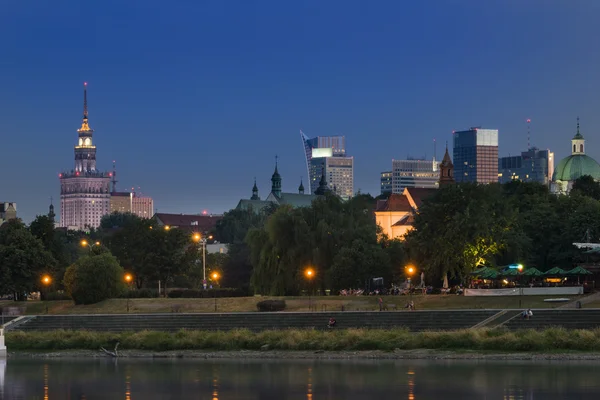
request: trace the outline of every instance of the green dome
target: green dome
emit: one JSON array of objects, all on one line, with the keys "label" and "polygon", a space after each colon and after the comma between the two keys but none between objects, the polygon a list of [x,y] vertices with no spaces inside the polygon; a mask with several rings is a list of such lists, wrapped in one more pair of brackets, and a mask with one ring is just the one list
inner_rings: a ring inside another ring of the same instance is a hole
[{"label": "green dome", "polygon": [[562,159],[556,168],[554,172],[552,180],[555,181],[573,181],[585,175],[590,175],[596,180],[600,180],[600,165],[592,158],[584,154],[575,154]]}]

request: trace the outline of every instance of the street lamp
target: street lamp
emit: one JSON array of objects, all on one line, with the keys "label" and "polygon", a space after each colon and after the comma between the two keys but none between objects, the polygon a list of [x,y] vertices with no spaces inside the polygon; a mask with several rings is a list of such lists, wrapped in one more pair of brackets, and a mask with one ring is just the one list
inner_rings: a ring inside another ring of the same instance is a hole
[{"label": "street lamp", "polygon": [[309,296],[309,310],[312,310],[311,303],[311,288],[312,288],[311,284],[313,279],[315,275],[315,273],[313,269],[309,267],[309,268],[306,269],[304,273],[309,282],[309,288],[308,292]]},{"label": "street lamp", "polygon": [[[128,273],[127,272],[124,276],[124,280],[126,283],[130,292],[131,292],[131,283],[133,282],[133,278],[132,274]],[[127,312],[129,312],[130,293],[129,293],[127,295]]]},{"label": "street lamp", "polygon": [[[48,274],[44,274],[41,278],[41,281],[42,285],[46,287],[46,293],[48,288],[52,282],[52,278]],[[46,305],[46,313],[48,313],[48,309]],[[42,289],[41,293],[43,293],[45,291]],[[44,299],[45,301],[45,297],[44,295]]]},{"label": "street lamp", "polygon": [[412,296],[411,283],[411,279],[414,273],[416,272],[416,268],[414,266],[410,265],[405,268],[406,270],[406,274],[408,277],[408,282],[409,298],[409,302],[412,302]]},{"label": "street lamp", "polygon": [[83,247],[88,247],[91,252],[93,248],[95,246],[99,246],[102,244],[98,241],[91,243],[84,239],[82,241],[81,239],[80,245]]},{"label": "street lamp", "polygon": [[203,270],[203,287],[205,291],[207,289],[206,270],[206,249],[207,239],[211,239],[214,237],[210,236],[207,236],[209,237],[203,236],[199,233],[197,232],[192,235],[192,240],[196,243],[202,243],[202,248]]},{"label": "street lamp", "polygon": [[218,284],[218,281],[220,277],[220,274],[217,272],[213,272],[211,275],[212,280],[215,282],[215,286],[213,286],[214,298],[214,302],[215,312],[217,312],[217,303],[216,284]]}]

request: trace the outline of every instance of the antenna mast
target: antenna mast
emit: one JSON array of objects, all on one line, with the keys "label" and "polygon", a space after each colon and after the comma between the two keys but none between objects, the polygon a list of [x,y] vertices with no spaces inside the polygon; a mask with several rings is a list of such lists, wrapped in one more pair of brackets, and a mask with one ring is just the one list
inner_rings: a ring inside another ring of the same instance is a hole
[{"label": "antenna mast", "polygon": [[113,164],[112,181],[112,189],[113,193],[116,193],[117,191],[117,187],[116,185],[118,181],[117,182],[116,175],[116,162],[117,161],[113,160]]},{"label": "antenna mast", "polygon": [[527,150],[529,150],[531,146],[530,143],[530,127],[531,119],[528,118],[526,121],[527,123]]}]

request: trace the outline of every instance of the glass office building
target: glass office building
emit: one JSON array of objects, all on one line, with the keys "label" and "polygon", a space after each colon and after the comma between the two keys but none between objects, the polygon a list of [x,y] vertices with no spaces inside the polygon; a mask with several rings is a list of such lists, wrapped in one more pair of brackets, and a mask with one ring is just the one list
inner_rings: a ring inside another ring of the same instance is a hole
[{"label": "glass office building", "polygon": [[454,177],[456,182],[492,183],[498,181],[498,130],[494,129],[483,129],[478,127],[463,131],[455,131],[453,134],[453,149]]}]

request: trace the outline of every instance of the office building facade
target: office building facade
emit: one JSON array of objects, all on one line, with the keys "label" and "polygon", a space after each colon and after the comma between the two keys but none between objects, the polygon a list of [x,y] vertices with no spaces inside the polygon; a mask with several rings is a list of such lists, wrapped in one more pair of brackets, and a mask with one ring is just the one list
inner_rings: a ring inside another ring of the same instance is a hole
[{"label": "office building facade", "polygon": [[349,199],[353,194],[353,157],[346,156],[345,140],[345,136],[334,136],[310,138],[301,131],[301,135],[306,161],[309,182],[308,189],[310,195],[318,189],[321,178],[324,174],[329,189],[337,194],[343,199]]},{"label": "office building facade", "polygon": [[392,176],[393,172],[391,171],[384,171],[386,172],[381,172],[380,177],[380,194],[382,195],[391,194],[392,192]]},{"label": "office building facade", "polygon": [[498,130],[492,129],[483,129],[478,127],[463,131],[455,131],[453,134],[453,149],[454,177],[456,182],[492,183],[498,181]]},{"label": "office building facade", "polygon": [[499,158],[498,165],[498,182],[505,183],[515,180],[526,182],[538,182],[546,185],[551,182],[554,171],[554,153],[547,149],[543,150],[533,147],[527,151],[522,152],[520,156],[511,156]]},{"label": "office building facade", "polygon": [[399,194],[403,193],[405,188],[422,188],[433,189],[438,188],[440,175],[439,170],[439,163],[435,158],[432,160],[413,159],[401,160],[392,160],[392,193]]},{"label": "office building facade", "polygon": [[153,198],[139,195],[134,192],[112,192],[110,198],[110,212],[131,213],[140,217],[141,218],[150,219],[154,214]]}]

